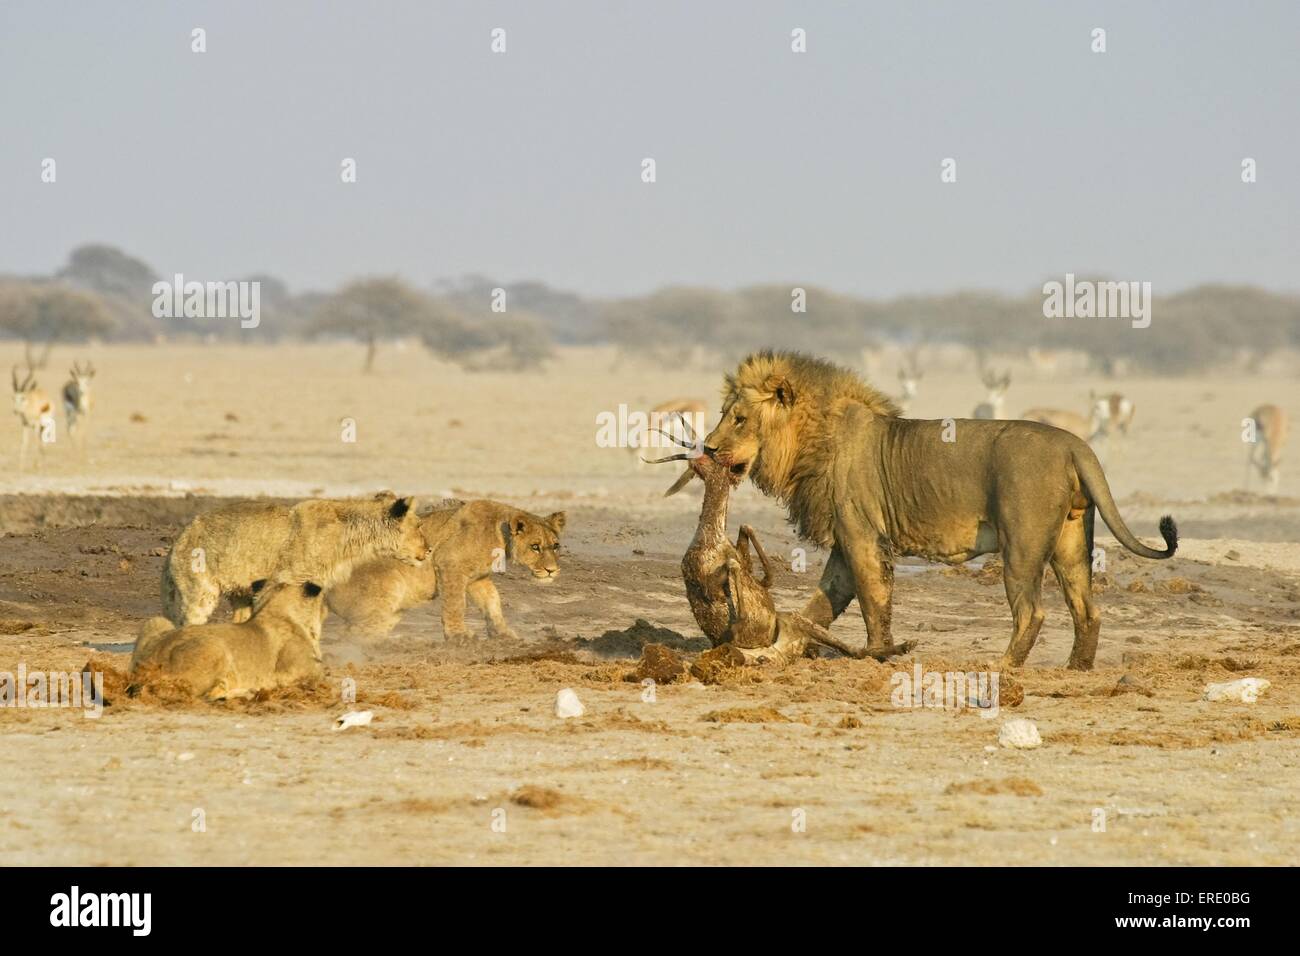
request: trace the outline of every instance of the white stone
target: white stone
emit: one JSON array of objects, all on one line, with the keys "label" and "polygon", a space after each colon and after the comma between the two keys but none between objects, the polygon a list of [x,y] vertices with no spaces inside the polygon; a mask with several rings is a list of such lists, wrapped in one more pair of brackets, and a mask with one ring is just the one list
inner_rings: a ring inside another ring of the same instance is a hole
[{"label": "white stone", "polygon": [[574,691],[568,687],[559,691],[556,696],[554,712],[557,718],[563,718],[579,717],[585,715],[585,708]]},{"label": "white stone", "polygon": [[1023,718],[1013,718],[1003,723],[999,732],[999,744],[1006,748],[1025,749],[1040,747],[1043,741],[1035,724],[1030,720]]},{"label": "white stone", "polygon": [[1265,679],[1249,677],[1225,683],[1210,683],[1205,689],[1203,700],[1208,701],[1235,701],[1247,703],[1254,703],[1262,692],[1271,686],[1271,682]]},{"label": "white stone", "polygon": [[370,724],[373,718],[373,711],[349,711],[336,719],[333,726],[333,730],[338,731],[344,730],[350,727],[359,726],[364,726]]}]

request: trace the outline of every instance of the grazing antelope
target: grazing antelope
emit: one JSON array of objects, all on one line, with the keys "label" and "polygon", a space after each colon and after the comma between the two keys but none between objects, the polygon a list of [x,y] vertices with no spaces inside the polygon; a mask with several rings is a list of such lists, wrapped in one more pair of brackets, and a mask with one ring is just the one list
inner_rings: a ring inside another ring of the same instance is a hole
[{"label": "grazing antelope", "polygon": [[1090,408],[1090,416],[1086,418],[1074,412],[1064,410],[1045,408],[1033,408],[1023,412],[1019,419],[1039,422],[1065,430],[1086,441],[1091,441],[1101,431],[1101,424],[1096,407]]},{"label": "grazing antelope", "polygon": [[1246,485],[1250,485],[1250,472],[1252,465],[1259,473],[1260,477],[1268,482],[1270,493],[1275,495],[1279,484],[1281,455],[1288,436],[1289,424],[1285,410],[1273,404],[1265,404],[1256,408],[1250,416],[1254,423],[1255,441],[1250,447],[1247,468]]},{"label": "grazing antelope", "polygon": [[1059,352],[1052,350],[1047,350],[1036,347],[1030,347],[1027,352],[1029,360],[1036,372],[1051,376],[1057,372],[1060,360]]},{"label": "grazing antelope", "polygon": [[1106,435],[1112,434],[1112,429],[1118,429],[1120,433],[1126,436],[1134,415],[1135,409],[1134,403],[1120,393],[1115,392],[1104,394],[1090,392],[1090,399],[1093,409],[1093,413],[1099,421],[1099,431]]},{"label": "grazing antelope", "polygon": [[43,444],[54,439],[54,415],[52,402],[47,394],[36,385],[33,369],[29,368],[24,379],[20,382],[16,365],[12,370],[12,377],[14,410],[20,421],[21,439],[18,471],[24,470],[28,443],[32,433],[36,434],[39,452],[43,455]]},{"label": "grazing antelope", "polygon": [[919,346],[906,352],[904,364],[898,371],[898,376],[902,390],[901,395],[895,400],[900,409],[900,415],[907,415],[919,389],[919,382],[923,375],[919,360]]},{"label": "grazing antelope", "polygon": [[[75,441],[82,428],[89,426],[89,418],[91,407],[91,381],[96,373],[92,362],[88,362],[84,369],[75,362],[69,373],[70,379],[62,388],[62,398],[68,437]],[[84,448],[84,434],[82,440]]]},{"label": "grazing antelope", "polygon": [[978,419],[987,419],[1000,420],[1005,418],[1004,409],[1005,396],[1011,381],[1011,374],[1009,370],[1000,377],[981,363],[980,373],[982,381],[987,391],[987,396],[985,401],[976,406],[971,417]]}]

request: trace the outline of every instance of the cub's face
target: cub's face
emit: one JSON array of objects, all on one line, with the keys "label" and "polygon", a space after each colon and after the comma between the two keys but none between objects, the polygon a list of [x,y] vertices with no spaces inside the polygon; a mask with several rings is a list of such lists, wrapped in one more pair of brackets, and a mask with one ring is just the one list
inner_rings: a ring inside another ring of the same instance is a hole
[{"label": "cub's face", "polygon": [[386,509],[384,521],[394,531],[396,540],[394,556],[407,565],[417,566],[427,559],[433,552],[422,531],[421,523],[415,511],[413,497],[393,498],[381,495],[379,499]]},{"label": "cub's face", "polygon": [[512,520],[510,528],[513,555],[516,562],[528,567],[537,582],[552,582],[559,574],[558,556],[560,531],[564,528],[566,517],[565,512],[556,512],[543,519],[531,515],[519,514]]}]

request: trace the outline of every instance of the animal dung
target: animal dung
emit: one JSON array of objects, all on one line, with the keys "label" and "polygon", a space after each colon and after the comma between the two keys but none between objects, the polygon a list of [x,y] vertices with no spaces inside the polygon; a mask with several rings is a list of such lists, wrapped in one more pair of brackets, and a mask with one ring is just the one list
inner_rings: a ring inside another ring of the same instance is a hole
[{"label": "animal dung", "polygon": [[556,717],[563,719],[582,716],[586,713],[584,706],[574,691],[570,688],[564,688],[556,694],[554,711]]},{"label": "animal dung", "polygon": [[1036,725],[1030,720],[1023,718],[1014,718],[1003,723],[999,731],[998,741],[1002,747],[1016,749],[1031,749],[1041,746],[1042,740]]},{"label": "animal dung", "polygon": [[651,679],[658,683],[670,683],[684,675],[688,670],[679,656],[671,649],[661,644],[648,644],[643,647],[641,659],[635,672],[637,680]]},{"label": "animal dung", "polygon": [[1258,696],[1271,686],[1271,682],[1266,679],[1247,677],[1229,682],[1219,683],[1211,683],[1207,685],[1202,699],[1206,701],[1237,701],[1245,703],[1253,703],[1257,700]]},{"label": "animal dung", "polygon": [[370,724],[374,716],[373,711],[349,711],[336,719],[333,726],[333,731],[339,731],[356,726],[365,726]]}]

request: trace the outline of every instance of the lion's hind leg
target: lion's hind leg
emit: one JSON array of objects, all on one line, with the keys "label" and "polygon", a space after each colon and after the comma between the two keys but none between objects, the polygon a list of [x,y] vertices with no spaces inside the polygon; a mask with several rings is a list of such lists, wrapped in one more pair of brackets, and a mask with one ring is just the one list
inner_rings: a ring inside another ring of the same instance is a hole
[{"label": "lion's hind leg", "polygon": [[1039,540],[1040,535],[1028,535],[1029,541],[1013,535],[1003,551],[1005,591],[1013,618],[1013,635],[1002,659],[1002,667],[1018,667],[1024,664],[1036,641],[1045,616],[1041,604],[1043,572],[1055,545],[1055,539],[1045,545]]},{"label": "lion's hind leg", "polygon": [[1060,585],[1073,620],[1075,637],[1068,664],[1069,669],[1082,670],[1092,669],[1097,649],[1100,627],[1100,615],[1092,594],[1091,581],[1091,552],[1090,543],[1094,509],[1090,508],[1083,515],[1066,521],[1051,560],[1051,565]]}]

